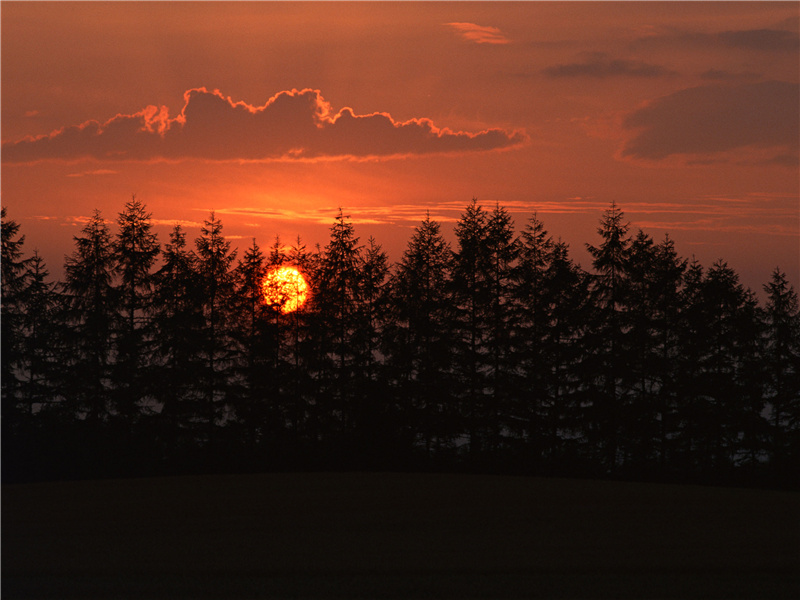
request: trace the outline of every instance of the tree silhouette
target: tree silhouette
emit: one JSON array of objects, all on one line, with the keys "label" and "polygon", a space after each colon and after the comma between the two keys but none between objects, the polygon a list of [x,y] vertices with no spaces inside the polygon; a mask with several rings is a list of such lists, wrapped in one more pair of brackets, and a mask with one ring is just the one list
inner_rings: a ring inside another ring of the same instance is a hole
[{"label": "tree silhouette", "polygon": [[109,230],[99,211],[95,211],[81,232],[81,236],[75,236],[75,251],[66,259],[64,288],[66,337],[68,354],[62,357],[65,379],[59,384],[74,412],[97,430],[101,422],[108,420],[112,407],[114,348],[117,310],[119,305],[119,294],[113,283],[115,264],[114,250]]},{"label": "tree silhouette", "polygon": [[153,390],[149,386],[152,370],[146,360],[152,353],[153,332],[150,323],[150,310],[153,288],[153,267],[160,250],[156,234],[152,232],[151,215],[140,201],[134,197],[125,206],[118,218],[118,231],[112,243],[115,260],[114,270],[119,280],[117,291],[120,301],[121,317],[117,325],[116,344],[116,360],[114,376],[116,391],[116,410],[128,426],[133,426],[140,410],[139,404],[146,396],[151,396]]},{"label": "tree silhouette", "polygon": [[771,452],[773,463],[781,471],[800,466],[800,311],[797,294],[787,280],[784,272],[776,268],[769,283],[763,286],[768,295],[765,311],[764,367],[766,384],[765,399],[770,405],[772,432],[772,443]]},{"label": "tree silhouette", "polygon": [[628,235],[629,224],[623,222],[624,214],[613,202],[611,207],[605,211],[598,232],[603,241],[597,246],[586,244],[587,249],[592,257],[595,273],[591,290],[595,312],[589,324],[592,352],[586,356],[590,379],[587,383],[593,388],[587,420],[593,425],[588,442],[602,452],[600,459],[608,472],[615,471],[619,463],[623,432],[623,414],[629,401],[625,380],[628,370],[629,356],[626,336],[628,328],[625,311],[628,300],[628,272],[631,241]]},{"label": "tree silhouette", "polygon": [[2,344],[2,370],[0,374],[0,384],[2,388],[3,424],[3,432],[7,435],[18,423],[20,418],[19,411],[24,409],[19,406],[21,381],[18,369],[23,354],[25,308],[21,292],[26,286],[26,272],[27,260],[22,259],[22,247],[26,236],[18,236],[21,225],[7,218],[6,206],[2,206],[2,254],[0,258],[0,269],[2,273],[2,303],[0,303],[0,340]]},{"label": "tree silhouette", "polygon": [[437,456],[451,447],[461,429],[453,389],[452,311],[449,297],[451,252],[449,243],[443,237],[440,224],[430,218],[429,213],[416,229],[394,271],[391,281],[390,314],[384,338],[384,352],[388,358],[388,376],[394,392],[395,403],[402,412],[405,436],[411,436],[413,443],[422,443],[426,456]]},{"label": "tree silhouette", "polygon": [[199,285],[200,301],[204,317],[203,338],[201,344],[204,362],[199,378],[203,385],[205,394],[205,420],[207,427],[207,441],[210,452],[214,450],[216,429],[225,419],[229,393],[227,381],[233,361],[234,350],[230,332],[230,303],[233,291],[231,268],[238,252],[230,250],[230,242],[224,239],[222,222],[212,212],[201,229],[201,236],[195,239],[195,259],[193,263]]},{"label": "tree silhouette", "polygon": [[[114,236],[97,210],[76,238],[74,251],[66,258],[64,283],[52,282],[38,252],[26,259],[18,225],[3,215],[2,288],[3,481],[284,468],[454,469],[795,486],[800,454],[800,307],[783,271],[774,270],[763,307],[722,259],[706,270],[698,261],[681,259],[670,237],[658,243],[641,230],[634,237],[615,203],[600,220],[600,244],[587,246],[593,265],[588,272],[572,261],[567,244],[553,239],[535,215],[517,238],[509,213],[498,205],[488,213],[473,199],[454,226],[455,252],[430,214],[416,228],[400,260],[393,266],[375,238],[362,247],[349,217],[338,211],[325,249],[310,253],[300,239],[289,249],[278,238],[265,254],[254,238],[239,260],[213,212],[189,250],[186,233],[176,224],[162,252],[144,205],[133,198],[119,215]],[[297,267],[312,286],[309,300],[294,312],[266,300],[262,287],[267,270],[280,265]]]}]

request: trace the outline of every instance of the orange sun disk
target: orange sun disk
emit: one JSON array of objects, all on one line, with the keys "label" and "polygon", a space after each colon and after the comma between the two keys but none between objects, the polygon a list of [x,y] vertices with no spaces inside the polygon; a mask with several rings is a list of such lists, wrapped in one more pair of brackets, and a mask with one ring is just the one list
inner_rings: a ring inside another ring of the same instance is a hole
[{"label": "orange sun disk", "polygon": [[265,276],[262,283],[262,287],[264,299],[267,304],[278,307],[283,315],[301,308],[307,299],[309,292],[309,288],[301,272],[294,267],[286,266],[272,268]]}]

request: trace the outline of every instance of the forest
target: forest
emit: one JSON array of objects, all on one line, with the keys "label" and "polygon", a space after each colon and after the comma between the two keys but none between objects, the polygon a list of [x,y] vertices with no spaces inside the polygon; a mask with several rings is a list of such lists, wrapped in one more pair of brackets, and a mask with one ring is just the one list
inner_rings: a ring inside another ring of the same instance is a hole
[{"label": "forest", "polygon": [[[177,224],[161,247],[146,206],[133,196],[110,225],[97,210],[74,239],[73,252],[65,258],[63,281],[53,281],[39,253],[27,254],[21,226],[2,210],[2,480],[11,482],[204,473],[334,470],[481,472],[800,488],[800,313],[797,294],[782,271],[775,267],[761,302],[722,259],[707,267],[680,256],[670,236],[659,241],[631,227],[615,203],[600,216],[597,239],[585,245],[592,260],[588,271],[574,262],[567,247],[534,215],[518,233],[507,209],[469,202],[455,225],[452,245],[429,215],[416,227],[399,262],[392,264],[376,239],[360,240],[349,217],[339,210],[325,247],[276,241],[267,249],[253,242],[241,251],[225,238],[222,222],[212,213],[194,240]],[[261,281],[276,265],[294,265],[309,281],[309,299],[298,311],[265,302]]]}]

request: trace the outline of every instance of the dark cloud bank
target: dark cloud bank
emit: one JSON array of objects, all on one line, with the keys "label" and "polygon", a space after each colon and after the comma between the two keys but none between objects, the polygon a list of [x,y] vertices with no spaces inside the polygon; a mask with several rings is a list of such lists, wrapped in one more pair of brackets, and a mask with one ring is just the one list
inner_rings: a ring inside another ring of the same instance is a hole
[{"label": "dark cloud bank", "polygon": [[281,92],[259,107],[232,100],[215,91],[199,88],[185,92],[185,104],[178,117],[170,118],[166,107],[151,106],[133,115],[118,115],[107,122],[91,121],[78,126],[66,127],[49,135],[2,143],[3,162],[28,162],[40,160],[92,158],[104,160],[141,160],[193,158],[215,160],[249,160],[387,157],[409,155],[482,151],[512,147],[527,140],[525,132],[488,129],[477,133],[459,132],[437,127],[428,119],[414,119],[400,123],[384,112],[357,116],[351,108],[344,108],[335,113],[317,90],[306,89]]},{"label": "dark cloud bank", "polygon": [[800,112],[797,105],[800,92],[799,84],[779,81],[766,81],[757,83],[730,85],[716,84],[685,89],[654,101],[630,114],[624,122],[626,128],[636,131],[635,135],[624,147],[622,153],[624,157],[657,160],[680,154],[708,155],[746,147],[775,149],[778,153],[774,162],[778,164],[797,164],[798,147],[800,143]]}]

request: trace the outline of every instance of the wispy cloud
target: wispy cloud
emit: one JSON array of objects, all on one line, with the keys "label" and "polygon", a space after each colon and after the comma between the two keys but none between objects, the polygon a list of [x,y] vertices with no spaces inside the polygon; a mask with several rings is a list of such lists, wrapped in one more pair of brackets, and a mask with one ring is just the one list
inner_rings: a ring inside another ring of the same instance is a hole
[{"label": "wispy cloud", "polygon": [[511,41],[501,32],[499,28],[488,26],[481,26],[473,23],[461,22],[452,22],[444,24],[453,29],[461,35],[466,40],[479,44],[507,44]]},{"label": "wispy cloud", "polygon": [[676,73],[665,67],[636,60],[622,59],[615,59],[602,52],[590,53],[583,61],[552,66],[544,69],[544,74],[552,78],[581,77],[601,78],[618,77],[635,77],[648,78],[670,76]]},{"label": "wispy cloud", "polygon": [[67,174],[67,177],[82,177],[87,176],[108,175],[117,174],[118,172],[114,170],[106,169],[95,169],[97,170],[92,170],[73,173]]},{"label": "wispy cloud", "polygon": [[134,114],[120,114],[105,122],[88,121],[80,125],[62,128],[47,135],[2,143],[3,162],[30,162],[49,159],[70,160],[89,158],[100,160],[172,160],[193,159],[248,161],[388,158],[430,154],[453,154],[494,150],[515,147],[528,139],[524,131],[508,131],[496,128],[473,132],[457,131],[436,125],[426,117],[397,122],[389,113],[356,114],[349,106],[336,111],[322,96],[319,90],[305,89],[280,92],[261,106],[255,106],[223,96],[219,91],[199,88],[185,92],[185,104],[178,116],[170,117],[167,107],[150,106]]}]

